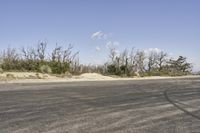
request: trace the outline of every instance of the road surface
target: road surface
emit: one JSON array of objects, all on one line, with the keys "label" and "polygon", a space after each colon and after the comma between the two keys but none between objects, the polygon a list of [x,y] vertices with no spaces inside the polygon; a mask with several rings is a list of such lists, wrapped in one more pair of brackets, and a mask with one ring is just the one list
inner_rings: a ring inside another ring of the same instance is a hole
[{"label": "road surface", "polygon": [[27,84],[2,84],[0,87],[0,133],[196,133],[200,132],[200,78],[190,78],[188,79],[171,79],[149,80],[127,81],[112,81],[61,83]]}]

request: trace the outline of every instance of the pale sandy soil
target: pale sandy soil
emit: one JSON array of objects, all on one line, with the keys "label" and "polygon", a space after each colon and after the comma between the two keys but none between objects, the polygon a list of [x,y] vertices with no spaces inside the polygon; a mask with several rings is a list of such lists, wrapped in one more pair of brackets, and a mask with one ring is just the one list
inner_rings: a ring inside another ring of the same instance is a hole
[{"label": "pale sandy soil", "polygon": [[[124,78],[104,76],[100,74],[94,73],[86,73],[79,76],[75,76],[69,77],[65,76],[63,77],[59,77],[51,75],[39,73],[29,72],[7,72],[0,74],[0,83],[27,83],[50,82],[67,82],[84,81],[99,81],[106,80],[104,81],[111,80],[135,80],[158,79],[162,79],[177,78],[175,77],[162,77],[158,76],[150,77],[140,77]],[[182,77],[178,77],[181,78],[186,78],[195,77],[196,76],[184,76]]]}]

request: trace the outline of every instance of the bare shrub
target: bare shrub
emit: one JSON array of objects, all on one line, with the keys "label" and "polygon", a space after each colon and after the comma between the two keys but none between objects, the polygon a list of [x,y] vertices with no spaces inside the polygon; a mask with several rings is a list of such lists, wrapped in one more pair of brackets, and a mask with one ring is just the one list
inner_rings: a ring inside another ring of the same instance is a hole
[{"label": "bare shrub", "polygon": [[47,74],[53,73],[52,72],[51,67],[47,65],[42,65],[40,68],[40,72]]},{"label": "bare shrub", "polygon": [[21,70],[21,67],[19,61],[20,63],[20,58],[18,53],[16,49],[8,48],[8,49],[3,51],[2,58],[2,62],[1,66],[3,70],[9,71],[14,70]]}]

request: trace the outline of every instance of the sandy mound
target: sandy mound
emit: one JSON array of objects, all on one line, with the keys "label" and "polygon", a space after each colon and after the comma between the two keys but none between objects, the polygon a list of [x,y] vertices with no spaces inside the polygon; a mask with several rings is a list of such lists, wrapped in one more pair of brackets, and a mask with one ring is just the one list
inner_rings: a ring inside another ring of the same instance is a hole
[{"label": "sandy mound", "polygon": [[102,79],[114,79],[112,77],[104,76],[100,74],[96,73],[86,73],[79,76],[81,79],[93,79],[97,80]]},{"label": "sandy mound", "polygon": [[106,80],[114,80],[114,78],[106,76],[100,75],[102,74],[94,73],[86,73],[78,76],[66,77],[62,77],[45,74],[40,73],[28,72],[5,72],[0,74],[0,81],[2,82],[6,81],[7,82],[57,82],[74,81],[89,81]]},{"label": "sandy mound", "polygon": [[[31,83],[48,82],[70,82],[87,81],[106,81],[123,80],[139,80],[156,79],[163,79],[174,78],[178,78],[176,77],[154,77],[130,78],[124,78],[114,77],[104,76],[100,74],[96,73],[87,73],[77,76],[68,77],[68,76],[65,77],[61,76],[51,75],[39,73],[29,72],[6,72],[0,74],[0,84],[3,83]],[[178,77],[181,78],[189,78],[189,76],[185,77]],[[193,75],[192,77],[194,77]]]},{"label": "sandy mound", "polygon": [[10,78],[10,80],[13,79],[53,79],[57,78],[55,76],[51,76],[47,74],[38,73],[30,72],[6,72],[1,74],[0,73],[0,78],[3,79],[9,80]]}]

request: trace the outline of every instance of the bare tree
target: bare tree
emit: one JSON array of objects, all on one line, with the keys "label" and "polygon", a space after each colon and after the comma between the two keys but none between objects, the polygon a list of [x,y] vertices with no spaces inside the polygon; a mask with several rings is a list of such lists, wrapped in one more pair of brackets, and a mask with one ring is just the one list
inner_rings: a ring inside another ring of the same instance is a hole
[{"label": "bare tree", "polygon": [[3,51],[2,58],[2,63],[3,61],[2,66],[2,68],[5,70],[20,70],[21,68],[19,65],[20,56],[19,55],[16,49],[8,48],[8,49]]},{"label": "bare tree", "polygon": [[61,62],[62,54],[62,47],[57,45],[56,43],[56,46],[53,50],[51,56],[51,60],[54,62]]},{"label": "bare tree", "polygon": [[79,62],[80,64],[79,59],[79,52],[77,52],[73,54],[70,59],[70,63],[72,71],[74,74],[78,74],[80,71],[80,66]]},{"label": "bare tree", "polygon": [[21,50],[22,54],[22,58],[20,62],[21,62],[21,66],[22,66],[24,70],[29,71],[37,71],[38,69],[39,64],[38,59],[37,51],[33,48],[32,47],[26,48],[23,47]]},{"label": "bare tree", "polygon": [[37,55],[37,54],[35,49],[31,47],[29,48],[25,48],[23,47],[21,51],[22,51],[22,53],[23,59],[28,60],[36,61],[38,56]]},{"label": "bare tree", "polygon": [[63,49],[63,47],[59,46],[56,44],[56,46],[54,50],[52,51],[51,56],[52,65],[54,66],[53,69],[53,71],[57,71],[54,73],[65,73],[67,71],[71,71],[73,73],[78,73],[77,70],[78,72],[79,64],[79,56],[78,58],[79,52],[77,52],[73,53],[73,47],[70,43],[66,49]]},{"label": "bare tree", "polygon": [[148,59],[147,66],[148,68],[147,69],[149,73],[152,69],[152,68],[156,67],[157,58],[158,56],[157,57],[157,52],[155,51],[150,51],[150,53],[148,55]]},{"label": "bare tree", "polygon": [[137,53],[137,50],[136,52],[134,46],[131,50],[130,54],[129,55],[129,65],[131,73],[135,73],[137,70],[137,68],[136,65],[137,67],[136,63],[136,59],[137,55],[136,57]]},{"label": "bare tree", "polygon": [[162,70],[164,65],[167,61],[167,56],[169,55],[165,52],[162,51],[158,53],[157,56],[157,60],[158,70],[161,71]]},{"label": "bare tree", "polygon": [[72,63],[77,61],[78,60],[79,62],[79,52],[75,52],[77,53],[72,54],[70,58],[69,59],[70,62]]},{"label": "bare tree", "polygon": [[120,71],[122,71],[124,75],[127,75],[128,73],[128,61],[129,59],[128,54],[128,50],[126,49],[121,53],[120,54],[119,58],[121,62],[120,65]]},{"label": "bare tree", "polygon": [[[67,48],[67,50],[66,48],[63,52],[63,60],[62,58],[63,62],[71,62],[72,55],[72,51],[73,47],[70,43]],[[74,55],[74,57],[75,57],[75,56]]]},{"label": "bare tree", "polygon": [[45,55],[46,53],[45,54],[46,50],[47,43],[46,42],[42,42],[38,44],[37,51],[38,56],[39,60],[43,62],[45,59]]},{"label": "bare tree", "polygon": [[134,46],[131,50],[130,54],[129,55],[130,60],[129,60],[131,65],[133,65],[135,61],[136,51],[135,53],[135,49]]},{"label": "bare tree", "polygon": [[126,48],[120,55],[121,65],[127,65],[128,57],[128,50]]},{"label": "bare tree", "polygon": [[171,71],[175,74],[173,75],[176,75],[176,73],[186,74],[190,72],[191,72],[192,66],[192,64],[187,62],[187,58],[182,56],[179,56],[178,59],[175,60],[171,59],[170,59],[169,63]]},{"label": "bare tree", "polygon": [[145,68],[144,70],[145,66],[144,62],[146,58],[145,55],[144,51],[137,51],[135,56],[135,60],[134,64],[135,62],[136,71],[139,72],[137,71],[144,72]]},{"label": "bare tree", "polygon": [[110,48],[109,49],[109,57],[111,60],[112,64],[116,63],[115,62],[115,60],[117,56],[116,48],[112,47]]}]

